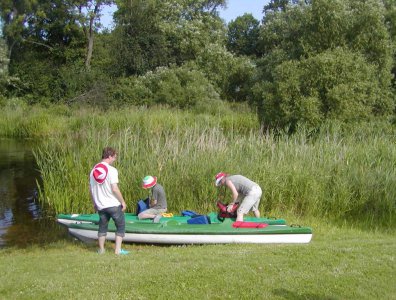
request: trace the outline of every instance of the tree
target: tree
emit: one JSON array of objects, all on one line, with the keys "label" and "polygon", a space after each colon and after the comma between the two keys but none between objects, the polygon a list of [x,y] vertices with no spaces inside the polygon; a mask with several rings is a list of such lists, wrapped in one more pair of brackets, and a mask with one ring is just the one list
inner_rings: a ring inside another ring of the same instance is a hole
[{"label": "tree", "polygon": [[263,57],[257,63],[261,81],[255,85],[254,92],[260,111],[260,118],[264,126],[273,127],[291,126],[294,130],[299,123],[306,123],[316,126],[328,118],[337,118],[345,121],[367,119],[376,116],[387,116],[394,110],[395,103],[391,95],[392,44],[385,22],[385,10],[381,1],[329,0],[312,0],[288,5],[287,9],[274,12],[265,16],[260,32],[259,50]]},{"label": "tree", "polygon": [[160,66],[168,66],[174,63],[180,65],[189,60],[195,59],[197,53],[206,45],[219,42],[224,43],[225,37],[225,27],[217,13],[217,8],[226,2],[222,0],[191,0],[187,1],[181,0],[134,0],[130,1],[117,1],[119,9],[115,15],[114,45],[115,61],[119,74],[131,75],[136,74],[143,74]]},{"label": "tree", "polygon": [[302,4],[299,4],[286,11],[278,11],[271,13],[266,13],[260,28],[259,39],[257,43],[257,51],[261,56],[266,55],[274,51],[280,51],[284,50],[287,54],[289,58],[300,58],[304,53],[303,44],[299,42],[299,39],[306,36],[306,31],[310,30],[306,24],[307,24],[309,17],[306,5]]},{"label": "tree", "polygon": [[233,21],[228,24],[228,34],[227,49],[232,52],[238,55],[248,55],[246,56],[256,55],[258,37],[259,35],[259,21],[254,18],[252,14],[245,14],[242,16],[237,18]]},{"label": "tree", "polygon": [[326,119],[336,119],[345,122],[368,120],[373,117],[390,115],[395,107],[387,92],[382,89],[377,77],[375,66],[367,62],[363,55],[341,48],[337,48],[300,61],[292,60],[286,61],[276,67],[272,72],[273,82],[266,82],[258,84],[256,88],[262,100],[260,118],[263,125],[267,127],[288,128],[293,131],[301,124],[317,127]]},{"label": "tree", "polygon": [[2,30],[8,47],[8,58],[11,58],[13,49],[16,44],[20,42],[23,38],[22,36],[24,32],[25,28],[24,24],[28,21],[29,17],[33,10],[35,6],[34,1],[28,0],[15,1],[11,0],[5,0],[0,2],[0,10],[3,26]]},{"label": "tree", "polygon": [[249,93],[255,73],[254,72],[254,65],[248,57],[244,56],[238,57],[227,51],[225,47],[217,44],[210,44],[205,47],[197,54],[197,58],[193,62],[201,72],[203,72],[210,81],[216,88],[218,93],[223,97],[221,98],[231,101],[247,101]]},{"label": "tree", "polygon": [[7,47],[6,43],[4,39],[0,37],[0,77],[4,77],[8,75],[8,65],[9,63]]},{"label": "tree", "polygon": [[112,42],[114,57],[114,76],[120,76],[141,75],[149,70],[153,70],[157,67],[167,65],[173,62],[170,56],[166,38],[159,28],[159,24],[161,7],[161,2],[156,0],[134,0],[132,1],[120,1],[117,3],[118,9],[114,14],[115,26],[112,34],[113,38]]},{"label": "tree", "polygon": [[265,55],[275,50],[284,49],[288,55],[288,59],[298,59],[323,52],[329,49],[334,49],[338,47],[347,47],[363,53],[368,60],[379,66],[386,74],[390,65],[391,51],[389,35],[384,21],[385,11],[381,1],[325,0],[316,0],[311,3],[303,2],[293,5],[289,5],[289,10],[275,13],[265,17],[260,33],[258,48],[261,54]]},{"label": "tree", "polygon": [[97,31],[101,26],[99,21],[101,10],[105,5],[110,5],[115,2],[112,0],[91,0],[85,1],[77,0],[74,4],[78,12],[78,19],[80,23],[87,41],[87,52],[85,60],[85,65],[88,70],[90,69],[93,50],[94,44],[94,36]]},{"label": "tree", "polygon": [[67,60],[68,50],[79,47],[79,41],[82,36],[80,29],[76,21],[77,17],[68,2],[61,0],[56,0],[48,1],[42,0],[34,1],[25,0],[23,1],[8,1],[2,2],[2,18],[4,21],[4,33],[9,49],[9,56],[12,64],[23,58],[23,54],[30,51],[36,52],[39,56],[43,55],[59,62]]},{"label": "tree", "polygon": [[120,79],[112,92],[114,98],[118,104],[122,104],[145,105],[149,106],[157,104],[168,105],[173,107],[186,108],[190,108],[194,107],[200,102],[210,103],[212,101],[219,101],[219,96],[213,86],[204,74],[197,70],[193,70],[188,66],[185,65],[180,67],[173,67],[169,68],[163,67],[158,68],[153,72],[149,72],[144,76],[132,76]]},{"label": "tree", "polygon": [[289,4],[290,0],[271,0],[268,4],[264,6],[264,8],[263,12],[266,14],[270,13],[271,12],[276,12],[283,11],[285,12]]},{"label": "tree", "polygon": [[164,6],[162,20],[160,27],[162,31],[166,36],[171,46],[172,52],[178,64],[195,59],[197,55],[206,45],[215,44],[219,44],[224,45],[226,40],[226,30],[225,25],[218,15],[217,8],[225,6],[226,0],[179,0],[169,1],[163,1]]},{"label": "tree", "polygon": [[388,31],[392,42],[393,48],[393,63],[392,70],[393,78],[392,83],[393,81],[394,96],[396,99],[396,0],[384,0],[385,12],[385,20]]}]

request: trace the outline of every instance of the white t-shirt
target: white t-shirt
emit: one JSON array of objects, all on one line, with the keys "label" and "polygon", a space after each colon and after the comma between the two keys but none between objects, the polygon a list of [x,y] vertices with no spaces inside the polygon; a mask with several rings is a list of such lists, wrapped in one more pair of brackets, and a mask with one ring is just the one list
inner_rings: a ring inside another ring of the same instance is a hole
[{"label": "white t-shirt", "polygon": [[[104,208],[119,206],[120,204],[119,200],[116,197],[111,188],[111,184],[118,184],[118,173],[117,169],[105,162],[101,162],[92,169],[90,173],[90,187],[93,198],[98,210],[106,209]],[[98,174],[95,180],[94,171]]]}]

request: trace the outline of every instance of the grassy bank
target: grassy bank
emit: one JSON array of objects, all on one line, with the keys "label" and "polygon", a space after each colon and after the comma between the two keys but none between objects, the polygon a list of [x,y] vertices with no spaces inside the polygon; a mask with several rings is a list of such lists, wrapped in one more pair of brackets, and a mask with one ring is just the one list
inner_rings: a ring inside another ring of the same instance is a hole
[{"label": "grassy bank", "polygon": [[0,250],[0,282],[0,296],[6,299],[183,299],[187,298],[206,299],[395,299],[396,289],[393,281],[396,275],[395,248],[396,150],[394,146],[395,128],[387,123],[375,123],[348,129],[331,124],[319,131],[311,132],[302,130],[291,136],[283,134],[260,134],[255,115],[247,111],[225,111],[221,114],[200,114],[162,109],[133,109],[103,112],[87,109],[73,110],[66,107],[54,107],[46,109],[39,108],[10,110],[0,122],[0,136],[37,138],[42,141],[35,153],[42,177],[41,200],[55,212],[92,212],[87,188],[89,171],[99,159],[103,146],[112,145],[120,151],[119,159],[116,163],[120,176],[120,187],[128,203],[128,211],[134,211],[137,199],[147,196],[140,186],[141,177],[148,174],[157,175],[167,191],[170,211],[176,213],[183,209],[191,209],[204,213],[215,209],[215,201],[219,196],[213,184],[213,175],[219,171],[243,174],[253,179],[263,187],[264,193],[260,209],[266,215],[285,218],[288,222],[311,226],[314,232],[313,241],[307,245],[231,245],[174,246],[124,245],[132,254],[124,257],[115,257],[112,253],[112,243],[107,243],[107,254],[100,256],[95,253],[96,245],[88,245],[68,239],[39,246],[29,246],[23,249],[11,248]]},{"label": "grassy bank", "polygon": [[131,256],[115,257],[111,248],[112,244],[108,242],[106,255],[98,256],[95,252],[96,246],[79,243],[61,242],[50,244],[43,248],[11,249],[0,251],[0,265],[2,265],[0,293],[4,299],[182,299],[188,298],[199,299],[381,299],[395,299],[396,291],[394,280],[396,273],[395,256],[396,240],[395,235],[335,227],[320,223],[315,225],[313,242],[306,245],[215,245],[193,246],[159,246],[125,245],[126,249],[131,250]]}]

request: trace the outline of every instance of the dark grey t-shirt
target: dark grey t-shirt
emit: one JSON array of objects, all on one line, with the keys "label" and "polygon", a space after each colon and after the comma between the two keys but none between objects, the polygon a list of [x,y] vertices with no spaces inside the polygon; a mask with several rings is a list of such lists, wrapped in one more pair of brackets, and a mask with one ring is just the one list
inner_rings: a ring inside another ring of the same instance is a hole
[{"label": "dark grey t-shirt", "polygon": [[166,195],[164,189],[161,185],[157,183],[152,189],[151,194],[151,198],[157,200],[157,204],[151,208],[158,209],[165,209],[167,208],[167,204]]}]

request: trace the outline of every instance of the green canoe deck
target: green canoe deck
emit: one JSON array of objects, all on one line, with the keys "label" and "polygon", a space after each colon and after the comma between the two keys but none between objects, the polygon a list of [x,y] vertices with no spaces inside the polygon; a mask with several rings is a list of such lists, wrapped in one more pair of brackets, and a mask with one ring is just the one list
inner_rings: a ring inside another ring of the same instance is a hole
[{"label": "green canoe deck", "polygon": [[[269,225],[263,228],[236,228],[232,227],[233,221],[227,218],[224,222],[212,224],[195,224],[181,223],[175,220],[171,220],[163,223],[126,223],[126,233],[147,234],[175,234],[208,235],[230,235],[235,234],[239,235],[264,234],[312,234],[312,230],[310,227]],[[98,231],[98,225],[91,223],[84,223],[78,224],[72,223],[67,226],[70,228],[93,231]],[[115,232],[116,229],[114,223],[109,223],[109,232]]]},{"label": "green canoe deck", "polygon": [[[78,222],[91,222],[97,224],[99,221],[99,217],[97,213],[93,214],[58,214],[57,218],[59,222],[62,220],[66,220]],[[258,218],[246,216],[243,220],[249,222],[266,223],[270,225],[285,225],[286,223],[285,219],[281,219],[266,217]],[[160,223],[166,223],[170,221],[175,221],[179,223],[186,223],[192,217],[186,216],[175,215],[172,217],[163,217],[160,219]],[[145,224],[152,223],[152,219],[147,219],[139,220],[136,214],[129,213],[125,213],[125,217],[126,223],[141,223]],[[217,218],[217,214],[218,213],[212,212],[207,214],[212,224],[219,224],[223,222]],[[234,218],[229,220],[235,221]]]}]

